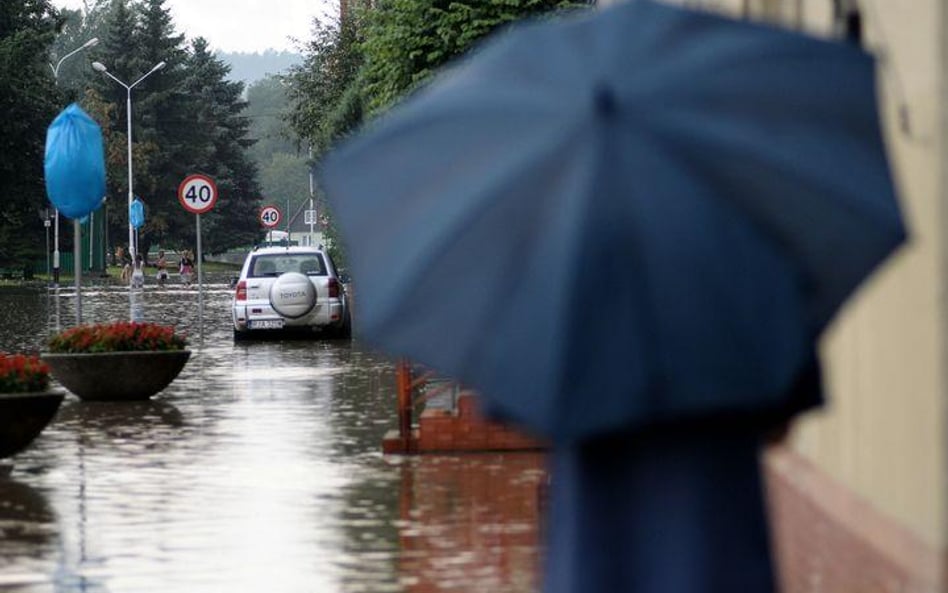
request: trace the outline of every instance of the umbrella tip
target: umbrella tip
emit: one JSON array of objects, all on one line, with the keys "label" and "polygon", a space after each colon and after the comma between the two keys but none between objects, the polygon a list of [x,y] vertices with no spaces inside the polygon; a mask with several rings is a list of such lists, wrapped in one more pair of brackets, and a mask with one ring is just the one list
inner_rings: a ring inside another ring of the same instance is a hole
[{"label": "umbrella tip", "polygon": [[597,114],[603,117],[609,117],[615,114],[617,110],[617,103],[614,89],[609,85],[604,83],[600,83],[595,86],[593,98],[594,107]]}]

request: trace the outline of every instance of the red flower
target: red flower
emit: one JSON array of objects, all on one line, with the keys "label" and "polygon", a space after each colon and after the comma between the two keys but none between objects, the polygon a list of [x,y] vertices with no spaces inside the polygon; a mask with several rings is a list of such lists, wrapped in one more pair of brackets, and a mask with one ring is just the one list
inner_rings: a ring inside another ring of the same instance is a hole
[{"label": "red flower", "polygon": [[37,355],[8,354],[0,353],[0,393],[14,393],[44,391],[48,388],[49,374],[49,368]]},{"label": "red flower", "polygon": [[175,333],[174,328],[153,323],[129,322],[115,322],[111,323],[78,326],[64,331],[50,339],[48,346],[51,353],[85,353],[127,351],[156,351],[183,350],[186,345],[186,337]]}]

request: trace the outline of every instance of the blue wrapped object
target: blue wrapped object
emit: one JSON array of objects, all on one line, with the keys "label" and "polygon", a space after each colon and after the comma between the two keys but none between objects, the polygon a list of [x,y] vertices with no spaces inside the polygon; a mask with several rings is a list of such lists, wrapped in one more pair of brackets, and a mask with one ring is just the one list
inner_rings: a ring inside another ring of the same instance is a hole
[{"label": "blue wrapped object", "polygon": [[100,206],[105,196],[106,188],[105,160],[101,130],[97,123],[74,102],[66,108],[54,119],[47,132],[44,167],[47,193],[50,200],[65,217],[76,219],[86,216]]},{"label": "blue wrapped object", "polygon": [[144,225],[145,219],[144,207],[142,202],[136,197],[130,205],[129,218],[131,224],[134,229],[139,229]]}]

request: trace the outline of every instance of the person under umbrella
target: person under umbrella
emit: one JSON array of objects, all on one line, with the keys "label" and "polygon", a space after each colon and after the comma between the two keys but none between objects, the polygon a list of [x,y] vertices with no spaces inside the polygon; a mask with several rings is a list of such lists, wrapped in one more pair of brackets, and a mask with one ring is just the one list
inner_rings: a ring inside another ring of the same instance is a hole
[{"label": "person under umbrella", "polygon": [[[357,291],[358,331],[367,342],[389,353],[410,358],[479,390],[488,413],[551,440],[551,501],[544,589],[549,593],[604,592],[667,593],[773,591],[775,587],[759,458],[764,441],[823,400],[816,346],[819,336],[851,293],[904,239],[905,234],[878,125],[873,59],[859,48],[647,0],[638,0],[587,15],[528,25],[503,33],[332,152],[323,164],[322,178],[344,238]],[[491,263],[472,274],[469,263],[474,259]]]}]

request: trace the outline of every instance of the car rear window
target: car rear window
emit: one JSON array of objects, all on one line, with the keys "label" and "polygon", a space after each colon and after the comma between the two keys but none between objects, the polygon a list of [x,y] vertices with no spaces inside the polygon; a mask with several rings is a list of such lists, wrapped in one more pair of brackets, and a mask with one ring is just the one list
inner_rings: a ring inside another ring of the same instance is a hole
[{"label": "car rear window", "polygon": [[249,270],[249,277],[274,277],[287,272],[297,272],[312,276],[323,276],[327,274],[326,267],[322,254],[315,253],[311,254],[283,254],[259,255],[254,258]]}]

